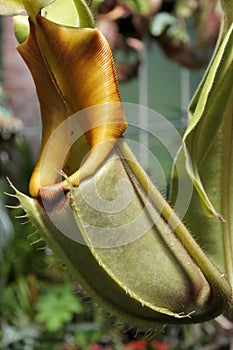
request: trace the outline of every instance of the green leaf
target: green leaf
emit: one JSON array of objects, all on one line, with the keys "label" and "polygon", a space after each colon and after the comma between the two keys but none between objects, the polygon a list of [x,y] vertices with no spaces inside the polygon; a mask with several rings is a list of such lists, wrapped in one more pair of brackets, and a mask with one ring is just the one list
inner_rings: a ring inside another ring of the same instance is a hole
[{"label": "green leaf", "polygon": [[[208,168],[205,172],[200,172],[200,168],[206,161],[208,153],[214,145],[217,139],[218,131],[222,123],[231,129],[231,123],[232,117],[231,110],[227,111],[231,107],[232,101],[232,80],[233,58],[233,23],[212,60],[208,70],[190,106],[190,122],[184,136],[184,146],[182,151],[186,157],[186,168],[189,175],[204,204],[209,212],[221,218],[225,214],[215,209],[216,205],[212,203],[203,185],[204,178],[208,178],[209,174]],[[231,145],[227,146],[229,150]]]},{"label": "green leaf", "polygon": [[64,324],[70,321],[75,313],[82,313],[83,309],[81,304],[77,296],[72,292],[72,288],[71,284],[66,283],[61,285],[51,286],[40,298],[37,304],[37,313],[36,318],[38,322],[44,323],[48,331],[57,331],[61,329]]},{"label": "green leaf", "polygon": [[211,260],[227,278],[233,287],[233,247],[232,243],[233,223],[233,110],[233,25],[229,18],[233,15],[228,6],[232,7],[232,2],[225,2],[229,12],[224,12],[222,27],[216,50],[204,77],[190,105],[190,122],[184,136],[184,144],[177,158],[174,170],[171,200],[174,204],[178,186],[176,166],[183,169],[183,176],[190,176],[195,187],[189,207],[184,219],[187,223],[193,235]]}]

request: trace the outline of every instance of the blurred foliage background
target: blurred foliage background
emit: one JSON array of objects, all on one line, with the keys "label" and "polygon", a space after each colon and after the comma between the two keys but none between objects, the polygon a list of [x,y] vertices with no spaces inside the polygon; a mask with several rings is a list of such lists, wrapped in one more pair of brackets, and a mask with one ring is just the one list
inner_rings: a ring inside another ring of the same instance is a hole
[{"label": "blurred foliage background", "polygon": [[[0,348],[20,350],[81,350],[122,349],[187,350],[222,350],[233,349],[233,325],[222,316],[216,320],[199,325],[187,326],[170,326],[158,331],[138,330],[113,318],[92,301],[88,297],[77,282],[72,280],[62,264],[54,260],[52,253],[49,249],[39,249],[31,246],[35,238],[29,235],[33,233],[31,225],[14,218],[23,214],[14,199],[3,194],[10,189],[5,177],[9,177],[16,187],[27,194],[28,182],[39,146],[39,113],[34,90],[30,82],[26,84],[29,74],[21,71],[19,57],[14,55],[14,43],[10,45],[8,35],[12,35],[12,25],[1,20],[1,32],[0,139],[0,323]],[[164,114],[176,125],[181,133],[187,121],[187,108],[188,102],[196,87],[210,58],[218,35],[220,23],[220,8],[217,0],[124,0],[93,0],[93,7],[97,25],[108,38],[115,58],[118,77],[123,101],[143,104]],[[6,204],[15,208],[6,209]]]}]

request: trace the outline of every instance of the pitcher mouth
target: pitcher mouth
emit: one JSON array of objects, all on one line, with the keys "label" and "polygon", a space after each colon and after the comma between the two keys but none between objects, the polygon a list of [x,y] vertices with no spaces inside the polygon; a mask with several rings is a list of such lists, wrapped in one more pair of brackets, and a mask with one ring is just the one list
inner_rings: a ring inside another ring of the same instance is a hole
[{"label": "pitcher mouth", "polygon": [[[44,200],[51,201],[56,201],[68,191],[70,187],[78,185],[79,181],[79,177],[78,173],[80,168],[82,167],[82,163],[85,163],[86,155],[90,154],[90,147],[84,134],[72,143],[72,137],[65,143],[59,146],[56,137],[56,131],[52,132],[46,146],[41,150],[41,154],[39,164],[37,164],[31,177],[29,186],[32,194],[36,183],[37,193],[36,197],[40,197]],[[75,183],[72,179],[76,176],[77,179]],[[67,124],[66,120],[63,124],[63,125]],[[55,150],[59,147],[59,152]],[[63,128],[61,124],[60,128]],[[63,137],[64,141],[65,137]]]},{"label": "pitcher mouth", "polygon": [[[98,125],[99,120],[98,115],[107,109],[110,111],[114,110],[116,114],[122,113],[122,107],[121,103],[114,103],[112,104],[104,104],[91,107],[74,114],[68,118],[56,128],[50,131],[50,136],[46,144],[41,149],[41,154],[30,180],[30,184],[31,194],[33,194],[36,187],[37,192],[33,197],[42,197],[47,200],[52,200],[59,196],[61,192],[66,192],[72,187],[77,187],[82,180],[92,176],[103,163],[112,151],[120,138],[121,137],[112,136],[114,131],[119,132],[119,123],[108,122],[104,125]],[[92,124],[94,128],[90,128],[84,123],[87,115],[94,120]],[[80,127],[81,123],[82,129]]]}]

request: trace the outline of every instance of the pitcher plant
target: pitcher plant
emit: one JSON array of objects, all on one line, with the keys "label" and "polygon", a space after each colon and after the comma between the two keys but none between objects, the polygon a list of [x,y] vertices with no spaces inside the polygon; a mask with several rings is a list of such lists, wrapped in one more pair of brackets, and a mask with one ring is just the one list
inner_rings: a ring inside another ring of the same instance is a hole
[{"label": "pitcher plant", "polygon": [[[203,322],[224,313],[232,320],[233,254],[232,238],[233,232],[233,33],[233,0],[222,0],[222,25],[215,51],[201,83],[190,104],[189,123],[173,168],[170,193],[170,198],[165,199],[139,163],[123,135],[127,127],[127,122],[120,96],[113,58],[108,42],[94,24],[90,0],[71,0],[63,2],[64,16],[57,7],[58,1],[46,0],[0,0],[0,11],[1,15],[17,15],[26,10],[28,17],[16,16],[14,24],[16,36],[19,42],[17,49],[31,72],[40,104],[42,123],[42,139],[40,153],[29,183],[30,197],[20,192],[11,185],[16,193],[10,195],[18,198],[25,217],[34,225],[36,242],[45,242],[45,247],[51,248],[56,257],[63,262],[90,296],[112,314],[133,324],[147,328],[155,328],[162,324],[179,324]],[[173,209],[179,190],[179,180],[188,176],[194,185],[191,200],[183,221]]]}]

